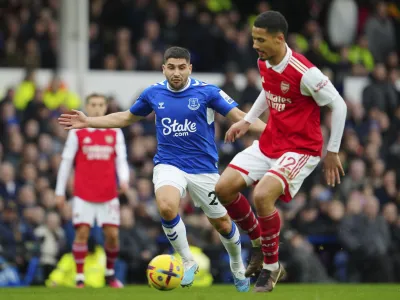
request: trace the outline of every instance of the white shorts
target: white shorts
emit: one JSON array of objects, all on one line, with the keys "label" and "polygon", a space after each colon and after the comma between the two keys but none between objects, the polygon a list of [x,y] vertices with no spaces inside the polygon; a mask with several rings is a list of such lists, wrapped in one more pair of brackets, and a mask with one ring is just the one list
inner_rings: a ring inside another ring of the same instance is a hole
[{"label": "white shorts", "polygon": [[96,219],[97,225],[101,227],[106,226],[120,226],[120,206],[118,198],[115,198],[110,201],[100,203],[96,203],[87,201],[75,196],[73,200],[73,223],[75,227],[81,225],[88,225],[93,227]]},{"label": "white shorts", "polygon": [[219,218],[228,214],[225,208],[218,200],[215,193],[215,186],[220,176],[218,173],[202,174],[189,174],[181,170],[174,166],[165,164],[159,164],[154,168],[153,177],[153,181],[156,192],[160,187],[168,185],[176,187],[180,192],[181,197],[184,197],[187,189],[196,207],[200,207],[206,215],[208,217],[214,219]]},{"label": "white shorts", "polygon": [[282,196],[279,198],[287,203],[296,195],[304,181],[316,167],[320,161],[320,157],[301,154],[294,152],[287,152],[277,159],[271,159],[264,155],[260,150],[258,141],[254,141],[252,145],[236,155],[228,166],[239,171],[246,182],[249,185],[256,183],[264,176],[272,176],[280,181],[282,185]]}]

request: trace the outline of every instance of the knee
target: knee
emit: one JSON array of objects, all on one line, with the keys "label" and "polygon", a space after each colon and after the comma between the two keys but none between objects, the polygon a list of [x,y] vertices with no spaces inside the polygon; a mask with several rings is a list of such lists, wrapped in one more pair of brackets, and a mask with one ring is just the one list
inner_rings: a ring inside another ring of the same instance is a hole
[{"label": "knee", "polygon": [[230,233],[232,229],[232,222],[230,218],[226,215],[227,216],[214,220],[216,221],[212,223],[214,227],[220,234],[225,235]]},{"label": "knee", "polygon": [[75,237],[75,241],[79,243],[85,243],[87,242],[89,237],[90,229],[88,226],[84,225],[76,228]]},{"label": "knee", "polygon": [[164,220],[168,220],[168,221],[173,219],[177,216],[178,212],[174,205],[165,199],[160,199],[158,202],[159,213]]},{"label": "knee", "polygon": [[237,197],[237,192],[233,191],[232,190],[229,185],[227,181],[223,180],[219,180],[221,181],[218,181],[215,187],[215,193],[219,200],[223,205],[227,205],[234,201]]}]

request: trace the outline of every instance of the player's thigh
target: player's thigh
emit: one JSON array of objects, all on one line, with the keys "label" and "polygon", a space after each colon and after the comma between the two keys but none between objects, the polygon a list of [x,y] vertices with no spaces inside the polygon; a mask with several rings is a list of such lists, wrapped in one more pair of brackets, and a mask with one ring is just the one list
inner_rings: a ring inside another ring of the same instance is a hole
[{"label": "player's thigh", "polygon": [[85,225],[91,227],[93,227],[96,216],[96,207],[95,203],[89,202],[82,199],[76,196],[73,198],[72,211],[72,218],[73,224],[75,228],[81,226]]},{"label": "player's thigh", "polygon": [[[160,212],[164,212],[168,214],[176,214],[179,209],[180,198],[185,196],[186,193],[187,183],[185,176],[185,173],[176,167],[170,165],[162,164],[158,164],[154,169],[153,176],[153,180],[156,197],[157,206]],[[166,211],[172,211],[169,213]]]},{"label": "player's thigh", "polygon": [[281,200],[288,202],[296,195],[304,181],[312,172],[316,167],[320,161],[320,157],[303,154],[301,154],[294,152],[289,152],[282,155],[279,159],[274,160],[273,164],[271,168],[265,175],[274,177],[279,180],[282,186],[283,193],[280,197]]},{"label": "player's thigh", "polygon": [[220,175],[215,173],[216,174],[187,174],[188,190],[193,201],[195,206],[201,208],[208,218],[214,219],[221,218],[227,214],[225,207],[221,204],[215,192],[215,187]]},{"label": "player's thigh", "polygon": [[271,160],[264,155],[260,150],[258,141],[254,141],[252,145],[236,155],[228,166],[229,167],[238,171],[246,183],[247,186],[259,181],[264,175],[271,166]]},{"label": "player's thigh", "polygon": [[97,203],[96,217],[98,226],[105,228],[106,227],[114,227],[118,228],[120,224],[120,204],[118,198],[115,198],[110,201],[109,201],[102,203]]}]

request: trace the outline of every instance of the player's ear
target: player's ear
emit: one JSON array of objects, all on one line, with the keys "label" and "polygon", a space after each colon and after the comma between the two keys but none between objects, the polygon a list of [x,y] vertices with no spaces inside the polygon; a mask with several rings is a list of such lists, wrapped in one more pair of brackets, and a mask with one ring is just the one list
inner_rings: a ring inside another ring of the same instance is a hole
[{"label": "player's ear", "polygon": [[162,64],[162,69],[164,76],[165,74],[165,64]]},{"label": "player's ear", "polygon": [[278,43],[280,44],[285,42],[284,34],[280,32],[280,33],[277,34],[276,39],[277,43]]},{"label": "player's ear", "polygon": [[189,74],[193,73],[192,72],[192,64],[189,64],[188,70],[189,68]]}]

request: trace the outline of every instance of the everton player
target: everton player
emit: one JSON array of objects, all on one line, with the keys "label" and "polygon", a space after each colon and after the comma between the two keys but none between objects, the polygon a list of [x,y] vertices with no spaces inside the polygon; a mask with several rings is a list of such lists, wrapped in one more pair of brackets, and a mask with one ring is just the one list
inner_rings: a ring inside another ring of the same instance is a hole
[{"label": "everton player", "polygon": [[[279,237],[281,221],[275,206],[276,200],[290,201],[300,188],[304,180],[313,171],[320,161],[323,144],[323,140],[320,125],[320,106],[328,106],[332,112],[331,134],[327,147],[327,153],[324,159],[324,172],[328,185],[333,186],[340,181],[340,175],[344,175],[343,169],[338,154],[345,123],[347,109],[344,101],[327,77],[316,67],[303,56],[291,50],[284,41],[288,30],[288,25],[283,15],[275,11],[261,13],[256,19],[252,30],[253,46],[259,55],[258,63],[263,89],[259,96],[246,116],[231,127],[226,134],[226,141],[230,142],[243,136],[252,124],[264,111],[269,110],[269,119],[259,141],[255,141],[253,145],[236,155],[221,177],[216,187],[216,192],[219,199],[226,207],[230,215],[244,231],[248,231],[255,251],[259,255],[253,255],[247,270],[253,270],[262,263],[262,269],[255,286],[255,292],[268,292],[272,290],[279,279],[284,276],[285,271],[278,261],[279,245]],[[258,181],[254,191],[254,201],[258,216],[258,221],[253,213],[246,198],[240,192],[243,188]]]},{"label": "everton player", "polygon": [[[155,110],[158,146],[154,161],[153,181],[163,229],[173,247],[181,256],[183,260],[185,271],[181,286],[190,286],[193,282],[198,266],[189,250],[185,226],[178,212],[180,198],[184,196],[187,190],[190,194],[194,204],[202,209],[212,224],[220,234],[220,238],[230,257],[230,264],[236,289],[242,292],[249,290],[249,279],[245,277],[245,271],[241,256],[241,249],[239,232],[236,226],[229,217],[225,208],[219,201],[214,191],[215,185],[218,180],[218,154],[215,142],[214,127],[214,117],[217,112],[235,122],[241,120],[245,113],[238,109],[236,103],[225,92],[214,86],[189,77],[191,73],[190,54],[186,49],[178,47],[170,47],[164,54],[163,72],[167,79],[148,88],[147,87],[128,111],[116,113],[101,117],[88,117],[78,111],[71,115],[63,114],[58,121],[68,129],[85,128],[108,128],[123,127],[141,119]],[[266,125],[258,119],[252,127],[256,132],[261,133]]]}]

